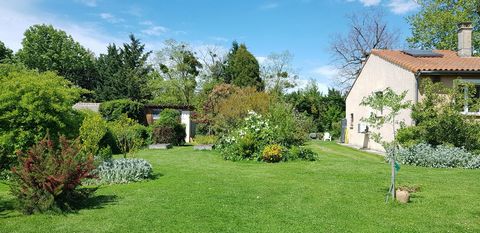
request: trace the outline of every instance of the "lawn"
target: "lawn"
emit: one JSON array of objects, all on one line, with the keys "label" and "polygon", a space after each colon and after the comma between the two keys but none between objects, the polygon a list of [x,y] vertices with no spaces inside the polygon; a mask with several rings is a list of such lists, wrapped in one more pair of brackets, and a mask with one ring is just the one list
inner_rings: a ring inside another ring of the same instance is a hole
[{"label": "lawn", "polygon": [[156,177],[149,181],[124,185],[102,186],[88,205],[77,213],[61,215],[42,215],[24,216],[12,210],[8,187],[0,183],[0,232],[480,232],[480,170],[448,169],[436,169],[402,166],[398,176],[399,184],[420,185],[421,191],[413,195],[411,203],[404,205],[393,203],[386,204],[384,199],[389,183],[389,167],[381,157],[331,143],[316,142],[308,145],[320,154],[320,160],[315,162],[293,162],[274,164],[224,161],[217,153],[193,151],[192,147],[182,147],[164,151],[145,150],[138,153],[137,157],[145,158],[152,163]]}]

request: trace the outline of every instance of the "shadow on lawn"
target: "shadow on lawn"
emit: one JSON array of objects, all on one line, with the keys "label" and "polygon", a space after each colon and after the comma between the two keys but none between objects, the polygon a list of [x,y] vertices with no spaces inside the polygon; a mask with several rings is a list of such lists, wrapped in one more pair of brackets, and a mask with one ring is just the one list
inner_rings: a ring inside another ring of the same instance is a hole
[{"label": "shadow on lawn", "polygon": [[[56,214],[60,214],[65,215],[78,213],[80,210],[89,209],[101,209],[108,205],[116,203],[118,198],[116,195],[92,195],[86,198],[82,199],[81,198],[78,202],[72,203],[72,207],[68,209],[64,209],[61,213],[55,212],[51,212],[51,213]],[[0,199],[0,219],[3,219],[17,216],[22,215],[21,213],[16,211],[15,204],[15,200],[6,200]],[[48,214],[49,212],[44,212]]]},{"label": "shadow on lawn", "polygon": [[101,209],[108,205],[110,205],[116,203],[118,199],[117,195],[95,195],[85,199],[79,203],[78,204],[75,209],[75,210],[90,209]]},{"label": "shadow on lawn", "polygon": [[0,199],[0,218],[6,218],[14,209],[14,202],[11,200],[6,200]]}]

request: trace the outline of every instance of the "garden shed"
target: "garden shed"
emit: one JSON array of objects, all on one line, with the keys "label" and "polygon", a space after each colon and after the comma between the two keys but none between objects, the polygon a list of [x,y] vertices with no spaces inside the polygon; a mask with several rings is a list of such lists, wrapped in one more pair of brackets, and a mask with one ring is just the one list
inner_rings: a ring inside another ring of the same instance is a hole
[{"label": "garden shed", "polygon": [[195,130],[194,129],[194,125],[191,120],[192,110],[193,112],[194,107],[190,105],[183,105],[163,104],[146,104],[145,107],[146,120],[149,125],[154,123],[154,121],[158,119],[163,109],[175,109],[181,112],[181,123],[185,125],[186,134],[185,141],[187,143],[191,141],[191,139],[194,135]]}]

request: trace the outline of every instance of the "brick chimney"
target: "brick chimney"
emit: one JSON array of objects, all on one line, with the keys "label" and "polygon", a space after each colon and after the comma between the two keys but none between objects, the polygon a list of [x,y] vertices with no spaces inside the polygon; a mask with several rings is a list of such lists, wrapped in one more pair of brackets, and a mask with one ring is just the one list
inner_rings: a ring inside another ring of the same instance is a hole
[{"label": "brick chimney", "polygon": [[458,24],[458,56],[463,57],[471,57],[472,55],[472,35],[473,27],[471,22],[463,22]]}]

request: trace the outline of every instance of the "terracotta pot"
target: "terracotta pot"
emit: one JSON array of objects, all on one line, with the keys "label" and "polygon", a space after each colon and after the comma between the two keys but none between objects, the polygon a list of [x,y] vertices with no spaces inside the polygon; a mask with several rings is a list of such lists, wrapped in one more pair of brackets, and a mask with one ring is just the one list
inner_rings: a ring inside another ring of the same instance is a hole
[{"label": "terracotta pot", "polygon": [[398,202],[403,203],[408,203],[410,199],[410,193],[408,191],[397,189],[396,192],[396,198]]}]

